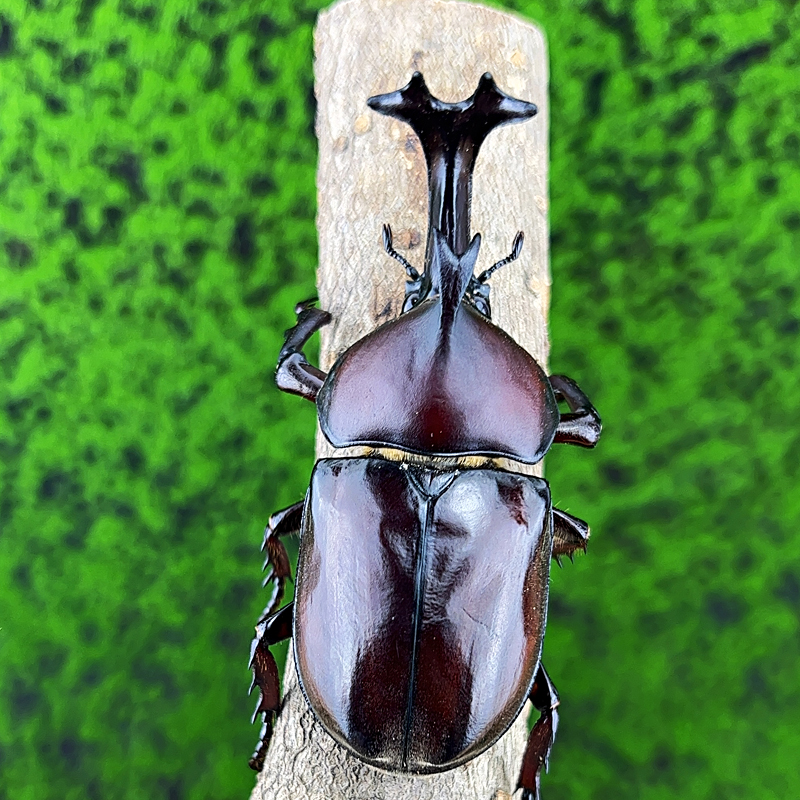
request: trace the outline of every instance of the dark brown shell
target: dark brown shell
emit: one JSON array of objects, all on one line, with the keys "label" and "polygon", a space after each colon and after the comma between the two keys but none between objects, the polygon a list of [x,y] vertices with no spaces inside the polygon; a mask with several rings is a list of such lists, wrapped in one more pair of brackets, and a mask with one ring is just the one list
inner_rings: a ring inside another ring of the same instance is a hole
[{"label": "dark brown shell", "polygon": [[531,689],[544,635],[552,535],[549,489],[541,478],[483,469],[444,473],[372,459],[324,459],[316,465],[304,517],[295,606],[295,654],[301,685],[313,711],[333,737],[363,760],[394,772],[439,772],[467,761],[497,741],[518,715]]},{"label": "dark brown shell", "polygon": [[440,329],[441,302],[431,299],[354,343],[333,366],[316,400],[323,435],[336,447],[355,445],[391,446],[421,454],[449,456],[478,454],[510,457],[526,463],[538,463],[552,443],[559,420],[558,406],[547,376],[532,357],[508,335],[463,301],[448,334]]}]

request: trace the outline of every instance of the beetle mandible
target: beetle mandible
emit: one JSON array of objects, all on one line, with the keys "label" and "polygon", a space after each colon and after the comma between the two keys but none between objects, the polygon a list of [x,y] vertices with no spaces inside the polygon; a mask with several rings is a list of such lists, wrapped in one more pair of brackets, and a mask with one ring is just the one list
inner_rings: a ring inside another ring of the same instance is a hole
[{"label": "beetle mandible", "polygon": [[[593,448],[602,430],[599,415],[576,383],[564,376],[547,376],[531,355],[491,321],[489,276],[520,255],[523,238],[518,232],[509,256],[475,276],[481,235],[470,238],[471,175],[481,145],[493,127],[534,116],[537,106],[503,94],[487,72],[469,99],[447,104],[432,96],[419,72],[403,89],[368,99],[370,108],[408,123],[420,139],[428,166],[429,224],[424,270],[420,273],[394,249],[390,227],[384,226],[384,250],[404,266],[407,278],[403,313],[350,346],[326,374],[306,361],[302,346],[332,317],[309,302],[297,304],[297,324],[288,331],[278,359],[277,387],[315,402],[322,432],[335,448],[361,446],[363,455],[318,460],[305,500],[272,515],[263,541],[274,592],[257,626],[250,659],[260,696],[254,716],[265,715],[261,738],[249,765],[261,770],[280,703],[278,671],[269,646],[292,636],[300,686],[315,716],[334,739],[365,762],[390,771],[435,774],[468,761],[499,740],[529,699],[541,714],[529,736],[519,780],[524,800],[538,799],[540,774],[547,763],[557,727],[558,694],[539,658],[545,631],[550,561],[586,548],[589,530],[585,522],[552,507],[548,483],[506,465],[538,463],[555,441]],[[294,600],[278,610],[291,569],[280,537],[300,531],[301,539]],[[346,581],[341,580],[339,566],[347,561],[358,566]],[[558,412],[562,400],[570,412]]]}]

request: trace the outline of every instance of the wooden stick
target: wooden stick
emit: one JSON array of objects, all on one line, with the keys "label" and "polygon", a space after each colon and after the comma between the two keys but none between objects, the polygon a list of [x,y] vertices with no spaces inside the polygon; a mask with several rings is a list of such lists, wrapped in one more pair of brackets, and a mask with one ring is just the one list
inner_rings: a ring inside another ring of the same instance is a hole
[{"label": "wooden stick", "polygon": [[[525,245],[520,260],[498,271],[491,279],[493,318],[545,367],[548,350],[546,321],[549,298],[547,199],[547,76],[545,43],[540,29],[515,17],[479,5],[438,0],[344,0],[320,14],[316,32],[317,132],[320,150],[318,176],[319,287],[320,306],[332,312],[334,322],[322,331],[320,366],[327,370],[339,354],[377,325],[399,314],[404,288],[404,269],[382,251],[381,228],[384,221],[393,226],[395,248],[419,269],[423,266],[427,220],[427,171],[420,144],[408,126],[370,111],[366,104],[367,97],[401,88],[416,70],[421,71],[433,95],[445,101],[460,101],[472,94],[483,72],[491,72],[502,91],[539,105],[535,119],[493,131],[481,149],[473,182],[472,229],[483,236],[478,273],[509,253],[516,230],[525,230]],[[284,704],[266,761],[250,800],[501,800],[514,792],[527,736],[525,712],[497,744],[465,766],[435,776],[401,776],[368,767],[338,746],[314,719],[299,689],[291,655],[284,680]],[[317,457],[329,457],[334,449],[318,434]]]}]

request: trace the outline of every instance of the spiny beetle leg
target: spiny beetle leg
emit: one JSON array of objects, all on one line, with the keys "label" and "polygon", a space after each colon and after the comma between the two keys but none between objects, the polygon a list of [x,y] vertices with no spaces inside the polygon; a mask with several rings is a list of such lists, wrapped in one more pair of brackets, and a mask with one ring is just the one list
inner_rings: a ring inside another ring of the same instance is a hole
[{"label": "spiny beetle leg", "polygon": [[259,620],[259,624],[276,611],[283,598],[286,581],[291,579],[291,574],[289,560],[284,544],[280,541],[280,537],[299,532],[301,526],[304,501],[300,501],[271,515],[264,533],[264,537],[261,550],[267,553],[263,569],[271,569],[264,580],[263,585],[272,582],[274,587],[272,595]]},{"label": "spiny beetle leg", "polygon": [[329,312],[313,307],[314,300],[308,300],[297,304],[294,311],[297,315],[297,324],[286,332],[284,344],[279,354],[276,378],[277,385],[283,391],[303,397],[314,402],[327,374],[308,363],[302,351],[303,346],[317,330],[332,321]]},{"label": "spiny beetle leg", "polygon": [[566,512],[553,508],[553,535],[554,535],[552,555],[561,567],[560,556],[565,555],[571,559],[574,552],[579,549],[585,552],[590,533],[589,525],[582,520]]},{"label": "spiny beetle leg", "polygon": [[273,732],[275,720],[280,708],[280,686],[277,666],[269,646],[291,637],[292,631],[293,601],[256,626],[256,634],[251,647],[250,668],[254,671],[250,691],[257,685],[259,692],[259,699],[252,718],[254,723],[259,714],[264,713],[264,719],[257,747],[248,764],[254,771],[261,771]]},{"label": "spiny beetle leg", "polygon": [[599,439],[602,428],[602,423],[598,413],[589,399],[572,379],[562,375],[552,375],[549,379],[557,400],[566,402],[571,413],[561,414],[560,420],[553,442],[574,444],[585,447],[594,447]]},{"label": "spiny beetle leg", "polygon": [[541,662],[529,697],[534,706],[541,714],[530,733],[523,761],[517,788],[522,788],[522,800],[540,800],[540,779],[542,770],[547,771],[550,752],[555,739],[558,722],[558,712],[559,698],[556,690]]}]

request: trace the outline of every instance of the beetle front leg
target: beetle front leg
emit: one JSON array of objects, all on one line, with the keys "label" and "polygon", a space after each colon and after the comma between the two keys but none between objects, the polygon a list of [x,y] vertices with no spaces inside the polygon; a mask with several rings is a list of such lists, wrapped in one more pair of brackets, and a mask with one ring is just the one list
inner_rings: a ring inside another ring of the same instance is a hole
[{"label": "beetle front leg", "polygon": [[529,698],[534,706],[541,714],[530,733],[523,760],[517,788],[522,788],[522,800],[540,800],[540,779],[542,770],[547,771],[550,752],[555,739],[558,722],[558,712],[559,698],[556,690],[541,662]]},{"label": "beetle front leg", "polygon": [[549,379],[557,400],[566,402],[571,413],[562,414],[554,438],[554,443],[567,443],[587,447],[594,447],[599,439],[602,428],[600,416],[589,399],[572,379],[562,375],[552,375]]},{"label": "beetle front leg", "polygon": [[553,520],[553,545],[552,556],[561,567],[560,556],[565,555],[572,560],[573,553],[579,549],[585,552],[590,533],[589,525],[582,520],[566,512],[553,508],[552,512]]},{"label": "beetle front leg", "polygon": [[276,611],[283,597],[286,581],[291,579],[291,573],[288,554],[280,538],[298,532],[301,528],[304,500],[272,514],[265,529],[261,550],[267,553],[266,559],[263,566],[264,570],[270,569],[262,584],[266,586],[271,580],[274,584],[272,595],[259,620],[259,624]]},{"label": "beetle front leg", "polygon": [[276,717],[280,709],[280,688],[277,665],[271,652],[269,646],[290,638],[292,633],[293,601],[256,626],[256,634],[251,647],[250,668],[254,671],[250,691],[257,685],[260,693],[258,702],[252,718],[253,723],[261,712],[265,715],[257,747],[248,764],[254,771],[261,771],[273,732]]},{"label": "beetle front leg", "polygon": [[276,376],[276,384],[283,391],[303,397],[314,402],[327,374],[308,363],[302,351],[304,345],[316,331],[331,321],[331,313],[313,307],[314,299],[296,304],[295,311],[298,317],[296,325],[286,332],[285,341],[279,355]]}]

